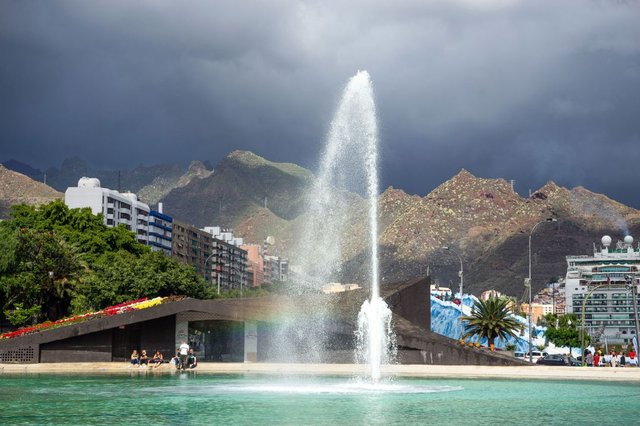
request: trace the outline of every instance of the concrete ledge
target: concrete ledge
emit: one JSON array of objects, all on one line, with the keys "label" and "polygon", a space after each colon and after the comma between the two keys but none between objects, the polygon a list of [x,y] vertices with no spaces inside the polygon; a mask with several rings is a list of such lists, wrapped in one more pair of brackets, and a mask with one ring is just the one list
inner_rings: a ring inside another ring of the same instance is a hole
[{"label": "concrete ledge", "polygon": [[[382,368],[383,374],[387,376],[451,379],[533,379],[558,380],[629,381],[640,382],[640,368],[605,368],[532,366],[488,366],[462,365],[389,365]],[[288,364],[266,363],[199,363],[198,367],[190,372],[210,374],[262,374],[285,375],[330,375],[347,376],[366,374],[367,366],[350,364]],[[165,374],[176,374],[177,372],[173,366],[165,364],[156,369],[147,367],[131,367],[128,363],[116,362],[97,362],[95,363],[51,363],[29,364],[0,364],[0,374]]]}]

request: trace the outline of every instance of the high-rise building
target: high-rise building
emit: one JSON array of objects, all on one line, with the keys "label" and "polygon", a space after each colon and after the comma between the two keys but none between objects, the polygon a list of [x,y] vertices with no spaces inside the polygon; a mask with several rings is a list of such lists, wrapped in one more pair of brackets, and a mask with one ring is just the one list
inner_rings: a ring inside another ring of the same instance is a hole
[{"label": "high-rise building", "polygon": [[172,240],[173,218],[163,213],[163,203],[158,203],[158,211],[151,210],[149,214],[148,233],[148,243],[152,250],[157,251],[163,251],[165,255],[170,256],[172,251]]},{"label": "high-rise building", "polygon": [[77,187],[68,187],[65,193],[65,204],[70,208],[90,208],[94,214],[102,214],[104,223],[110,227],[122,225],[127,229],[135,233],[138,241],[144,244],[148,244],[148,226],[150,209],[148,205],[139,201],[136,195],[130,192],[124,193],[101,187],[99,179],[83,177],[78,181]]},{"label": "high-rise building", "polygon": [[247,276],[247,252],[227,241],[234,242],[232,237],[225,241],[214,237],[211,232],[198,228],[178,220],[173,221],[172,255],[181,261],[194,266],[197,272],[213,285],[222,289],[242,289],[248,285]]}]

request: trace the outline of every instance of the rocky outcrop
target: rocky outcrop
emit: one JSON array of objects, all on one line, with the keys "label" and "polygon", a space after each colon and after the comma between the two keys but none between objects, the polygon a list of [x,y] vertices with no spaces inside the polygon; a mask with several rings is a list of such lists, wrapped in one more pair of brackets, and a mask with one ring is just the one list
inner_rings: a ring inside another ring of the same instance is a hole
[{"label": "rocky outcrop", "polygon": [[0,219],[4,219],[8,218],[10,207],[16,204],[24,204],[35,205],[44,204],[54,200],[63,198],[63,194],[44,184],[36,181],[24,175],[8,169],[0,164]]}]

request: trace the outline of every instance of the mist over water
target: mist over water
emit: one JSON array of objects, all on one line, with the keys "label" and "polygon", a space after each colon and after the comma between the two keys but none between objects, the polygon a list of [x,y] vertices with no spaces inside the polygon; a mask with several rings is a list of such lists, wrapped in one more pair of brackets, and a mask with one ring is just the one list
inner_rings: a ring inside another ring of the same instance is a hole
[{"label": "mist over water", "polygon": [[[391,327],[391,312],[380,296],[379,285],[377,205],[379,190],[378,167],[378,131],[372,83],[367,71],[359,71],[348,83],[343,93],[332,122],[318,168],[317,177],[307,194],[305,221],[301,229],[296,268],[296,272],[303,286],[319,287],[330,282],[341,282],[345,245],[349,243],[347,233],[355,202],[361,203],[364,196],[368,208],[367,223],[361,224],[368,229],[366,245],[370,253],[369,282],[357,283],[369,290],[370,299],[365,302],[358,317],[357,348],[356,361],[369,364],[371,368],[371,377],[376,381],[380,376],[380,364],[392,362],[395,353]],[[305,335],[310,337],[304,345],[306,354],[314,352],[321,362],[323,349],[327,347],[329,316],[329,307],[317,307],[313,308],[323,318],[306,325]],[[295,335],[292,331],[281,334],[286,345],[286,335]],[[304,353],[297,356],[309,358]]]}]

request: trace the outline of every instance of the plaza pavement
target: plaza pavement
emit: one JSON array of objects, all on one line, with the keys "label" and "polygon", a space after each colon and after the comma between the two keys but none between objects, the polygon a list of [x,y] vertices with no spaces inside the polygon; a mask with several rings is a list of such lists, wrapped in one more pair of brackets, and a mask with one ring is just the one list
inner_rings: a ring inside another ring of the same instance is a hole
[{"label": "plaza pavement", "polygon": [[[424,378],[453,378],[466,379],[475,378],[498,379],[546,379],[569,380],[625,381],[640,382],[640,368],[627,367],[623,368],[604,367],[600,368],[542,366],[486,366],[464,365],[391,365],[382,367],[383,376],[415,377]],[[268,363],[202,363],[194,370],[199,373],[224,374],[325,375],[343,375],[348,376],[360,373],[366,374],[366,366],[350,364],[290,364]],[[175,372],[175,368],[167,363],[158,368],[144,367],[133,367],[124,362],[95,362],[97,363],[0,364],[0,375],[7,373],[58,373],[65,374],[108,373],[149,374]]]}]

